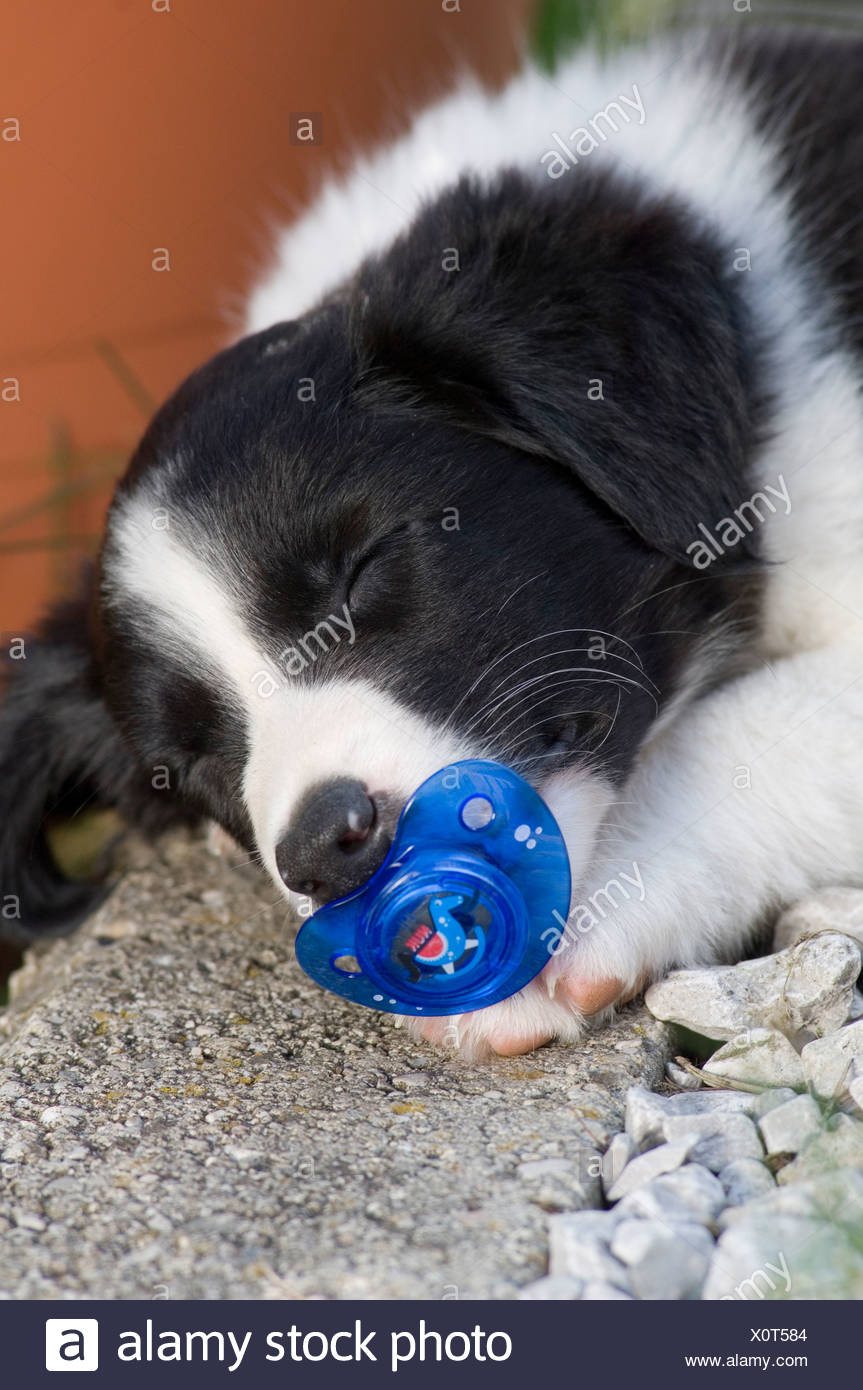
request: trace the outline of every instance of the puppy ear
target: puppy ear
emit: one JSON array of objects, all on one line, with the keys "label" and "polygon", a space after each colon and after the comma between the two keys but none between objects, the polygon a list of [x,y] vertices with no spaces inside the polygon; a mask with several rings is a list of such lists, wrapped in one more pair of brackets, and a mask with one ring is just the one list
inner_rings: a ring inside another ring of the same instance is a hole
[{"label": "puppy ear", "polygon": [[6,638],[0,669],[0,937],[21,945],[38,936],[63,934],[75,928],[96,905],[104,892],[101,884],[68,879],[55,862],[45,836],[46,821],[96,806],[131,807],[136,798],[152,793],[142,772],[135,766],[100,696],[87,641],[87,599],[57,607],[37,637]]},{"label": "puppy ear", "polygon": [[[428,208],[391,252],[363,269],[354,321],[359,393],[379,408],[433,409],[459,426],[563,465],[651,546],[691,566],[694,548],[703,543],[699,524],[712,528],[752,494],[746,471],[760,416],[752,337],[728,255],[686,211],[668,202],[648,201],[642,191],[609,174],[584,168],[557,183],[510,172],[486,188],[467,179]],[[746,532],[729,557],[748,568],[758,555],[757,542]]]}]

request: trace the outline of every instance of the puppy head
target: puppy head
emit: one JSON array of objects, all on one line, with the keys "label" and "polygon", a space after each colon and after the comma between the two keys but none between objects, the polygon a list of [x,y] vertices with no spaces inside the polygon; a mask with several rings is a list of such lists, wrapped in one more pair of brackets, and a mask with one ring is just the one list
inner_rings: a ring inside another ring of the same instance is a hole
[{"label": "puppy head", "polygon": [[[429,208],[404,238],[316,311],[238,343],[192,376],[153,421],[115,498],[89,617],[62,649],[49,631],[39,657],[58,671],[53,685],[17,672],[2,719],[0,758],[12,765],[14,740],[31,724],[48,731],[49,771],[18,770],[31,791],[20,815],[11,800],[4,843],[5,863],[31,863],[33,881],[45,881],[40,828],[46,805],[75,779],[157,821],[162,808],[212,817],[260,857],[279,883],[322,900],[351,890],[381,863],[403,802],[425,776],[461,757],[488,756],[506,761],[538,786],[563,824],[577,877],[589,858],[595,827],[662,708],[678,691],[693,637],[728,609],[757,558],[751,537],[705,581],[689,568],[687,545],[750,491],[745,474],[759,414],[749,337],[719,252],[679,209],[652,204],[605,176],[581,180],[577,189],[540,188],[512,173],[488,188],[463,182]],[[34,928],[74,918],[73,907],[45,905],[28,915]],[[72,728],[78,741],[61,755],[54,747]]]}]

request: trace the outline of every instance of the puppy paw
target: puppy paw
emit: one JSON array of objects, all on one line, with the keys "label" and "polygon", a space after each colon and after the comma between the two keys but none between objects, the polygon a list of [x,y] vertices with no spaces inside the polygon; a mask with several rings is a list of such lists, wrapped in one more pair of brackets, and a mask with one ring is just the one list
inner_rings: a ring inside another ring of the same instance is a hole
[{"label": "puppy paw", "polygon": [[425,1041],[457,1052],[468,1061],[479,1061],[494,1055],[510,1057],[530,1052],[552,1041],[575,1042],[583,1036],[592,1022],[608,1015],[614,1005],[625,1002],[643,989],[646,978],[643,974],[632,984],[613,976],[587,976],[582,968],[577,968],[574,952],[563,965],[553,960],[540,975],[517,994],[485,1009],[459,1015],[422,1019],[412,1017],[399,1020],[410,1034]]},{"label": "puppy paw", "polygon": [[543,973],[553,998],[560,998],[586,1016],[592,1016],[629,1001],[644,989],[648,981],[648,974],[644,971],[635,982],[627,984],[616,976],[596,977],[585,977],[577,968],[554,973],[549,970]]},{"label": "puppy paw", "polygon": [[573,1040],[582,1035],[584,1022],[578,1011],[563,1000],[555,1003],[540,980],[535,980],[515,995],[485,1009],[458,1015],[426,1019],[408,1018],[403,1022],[413,1036],[457,1052],[467,1060],[482,1060],[494,1055],[509,1057],[530,1052],[557,1037]]}]

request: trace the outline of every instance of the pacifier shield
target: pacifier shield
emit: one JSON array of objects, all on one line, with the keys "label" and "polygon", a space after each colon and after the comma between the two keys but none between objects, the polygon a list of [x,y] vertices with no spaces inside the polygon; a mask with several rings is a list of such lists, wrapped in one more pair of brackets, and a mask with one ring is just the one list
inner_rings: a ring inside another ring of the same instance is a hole
[{"label": "pacifier shield", "polygon": [[522,988],[547,962],[568,913],[570,890],[569,862],[561,831],[536,791],[509,769],[489,761],[471,760],[450,765],[424,782],[403,810],[387,859],[363,888],[320,909],[299,931],[296,947],[299,965],[322,986],[364,1006],[400,1014],[438,1016],[465,1012],[497,1002]]}]

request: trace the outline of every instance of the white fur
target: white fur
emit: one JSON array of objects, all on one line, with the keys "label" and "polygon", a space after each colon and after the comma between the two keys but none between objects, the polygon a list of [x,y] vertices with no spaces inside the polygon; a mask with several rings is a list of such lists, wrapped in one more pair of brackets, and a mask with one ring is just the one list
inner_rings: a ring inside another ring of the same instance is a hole
[{"label": "white fur", "polygon": [[[756,483],[789,487],[790,514],[783,505],[763,522],[767,556],[776,563],[769,581],[760,667],[695,704],[675,706],[675,717],[658,729],[617,806],[597,780],[578,770],[545,790],[576,849],[576,902],[583,900],[626,865],[637,865],[645,883],[644,902],[634,897],[554,957],[547,974],[515,1000],[448,1024],[450,1037],[474,1046],[500,1029],[526,1038],[576,1035],[581,1026],[560,992],[548,994],[567,975],[616,978],[627,988],[671,965],[712,959],[740,951],[763,914],[821,885],[863,882],[863,419],[857,370],[830,327],[830,298],[815,269],[801,264],[784,197],[774,187],[777,156],[728,75],[712,75],[696,45],[688,54],[662,45],[618,56],[607,65],[578,56],[551,77],[529,70],[498,96],[470,86],[421,115],[410,132],[384,152],[359,162],[354,174],[326,188],[312,209],[280,239],[277,266],[252,297],[246,325],[248,332],[300,313],[351,274],[365,254],[385,248],[403,230],[424,201],[471,169],[481,177],[514,163],[548,178],[540,160],[554,134],[581,126],[620,93],[637,90],[644,115],[612,133],[589,158],[630,170],[649,188],[675,194],[725,238],[730,274],[738,273],[756,320],[773,344],[774,434],[757,461]],[[222,580],[173,543],[148,536],[133,514],[123,521],[124,580],[176,623],[178,591],[188,611],[186,637],[232,677],[250,721],[252,751],[245,794],[267,860],[295,801],[308,783],[326,772],[355,772],[371,787],[408,791],[441,764],[478,752],[433,729],[372,687],[326,684],[281,691],[270,703],[252,696],[250,675],[261,659],[237,622]],[[745,248],[751,270],[732,270],[735,255]],[[602,847],[594,848],[595,827],[605,815]]]}]

